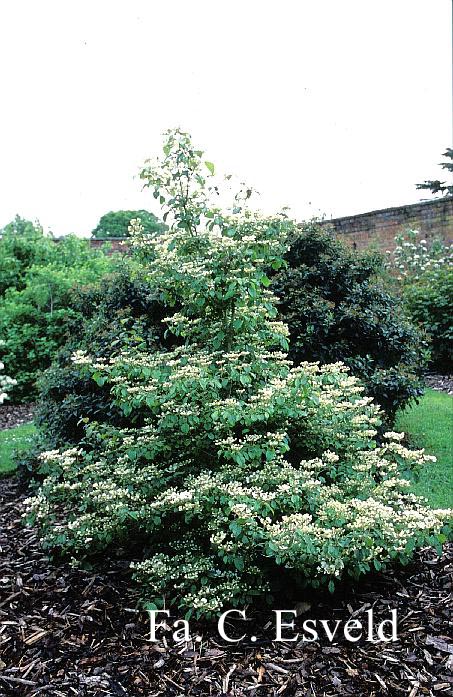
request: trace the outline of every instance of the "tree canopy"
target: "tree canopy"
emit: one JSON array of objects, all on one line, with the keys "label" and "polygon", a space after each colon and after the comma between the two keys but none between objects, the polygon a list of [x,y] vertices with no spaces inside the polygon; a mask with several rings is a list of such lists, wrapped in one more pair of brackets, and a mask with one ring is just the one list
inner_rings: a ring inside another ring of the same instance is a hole
[{"label": "tree canopy", "polygon": [[96,238],[120,238],[129,236],[129,227],[131,220],[140,219],[141,224],[146,232],[150,233],[158,231],[164,227],[155,215],[148,211],[144,210],[120,210],[118,211],[112,211],[105,214],[101,217],[98,224],[92,232],[92,236]]},{"label": "tree canopy", "polygon": [[[440,193],[445,196],[453,196],[453,182],[448,185],[446,181],[434,180],[425,180],[424,182],[416,185],[418,189],[423,189],[430,190],[433,195]],[[442,155],[450,160],[439,163],[441,167],[451,173],[453,173],[453,149],[448,147]]]}]

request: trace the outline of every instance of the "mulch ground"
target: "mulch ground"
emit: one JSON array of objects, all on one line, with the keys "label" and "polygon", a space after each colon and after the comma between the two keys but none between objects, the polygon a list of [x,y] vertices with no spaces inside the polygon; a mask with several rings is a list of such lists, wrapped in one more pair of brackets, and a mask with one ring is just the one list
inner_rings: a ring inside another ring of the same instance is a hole
[{"label": "mulch ground", "polygon": [[12,405],[5,403],[0,406],[0,430],[12,428],[31,421],[33,420],[33,414],[35,406],[33,403],[20,405]]},{"label": "mulch ground", "polygon": [[425,381],[428,386],[435,390],[445,392],[450,395],[453,395],[453,375],[441,375],[434,374],[426,376]]},{"label": "mulch ground", "polygon": [[[0,693],[1,697],[69,696],[92,697],[141,697],[193,695],[315,697],[339,695],[369,696],[376,695],[453,695],[453,642],[450,623],[453,580],[453,546],[448,546],[440,559],[431,548],[423,550],[409,567],[371,577],[356,587],[345,587],[332,595],[309,595],[299,600],[296,632],[306,618],[346,621],[352,616],[366,621],[366,610],[373,609],[376,623],[388,618],[390,609],[398,609],[398,640],[392,643],[346,642],[343,637],[330,643],[324,634],[319,642],[276,642],[272,611],[249,612],[250,621],[230,624],[228,632],[249,637],[236,645],[222,642],[214,625],[191,624],[194,642],[174,644],[170,633],[156,645],[148,642],[149,622],[147,614],[137,610],[138,596],[125,562],[111,560],[108,567],[89,572],[50,562],[39,546],[35,531],[23,527],[21,520],[23,493],[16,479],[0,480]],[[254,644],[249,638],[254,634],[258,638]]]}]

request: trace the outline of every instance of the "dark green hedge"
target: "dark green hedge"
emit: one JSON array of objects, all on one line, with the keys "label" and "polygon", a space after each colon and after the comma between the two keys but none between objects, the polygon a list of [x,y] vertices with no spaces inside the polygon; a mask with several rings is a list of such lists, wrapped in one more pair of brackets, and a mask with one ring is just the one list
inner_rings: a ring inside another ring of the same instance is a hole
[{"label": "dark green hedge", "polygon": [[367,391],[385,410],[388,424],[393,422],[395,411],[422,393],[422,377],[426,367],[429,354],[426,341],[420,332],[405,316],[401,302],[395,295],[387,291],[379,275],[383,267],[383,260],[379,254],[371,252],[361,254],[347,247],[314,222],[301,227],[300,235],[293,242],[287,256],[288,267],[274,278],[273,289],[279,299],[279,309],[290,330],[290,356],[297,365],[304,360],[326,363],[342,361],[351,367],[351,372],[363,380]]}]

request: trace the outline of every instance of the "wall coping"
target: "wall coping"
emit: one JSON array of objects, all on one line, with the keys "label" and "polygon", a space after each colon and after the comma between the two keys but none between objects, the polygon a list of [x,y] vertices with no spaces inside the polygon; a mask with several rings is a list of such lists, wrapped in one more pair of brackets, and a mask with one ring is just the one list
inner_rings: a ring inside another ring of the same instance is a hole
[{"label": "wall coping", "polygon": [[378,209],[357,214],[352,214],[328,219],[328,218],[318,221],[322,224],[327,224],[336,221],[340,221],[361,218],[368,216],[374,216],[380,214],[386,214],[405,210],[418,208],[422,206],[425,207],[434,206],[440,203],[446,203],[453,202],[453,196],[445,196],[430,200],[424,200],[416,203],[391,207],[382,209]]}]

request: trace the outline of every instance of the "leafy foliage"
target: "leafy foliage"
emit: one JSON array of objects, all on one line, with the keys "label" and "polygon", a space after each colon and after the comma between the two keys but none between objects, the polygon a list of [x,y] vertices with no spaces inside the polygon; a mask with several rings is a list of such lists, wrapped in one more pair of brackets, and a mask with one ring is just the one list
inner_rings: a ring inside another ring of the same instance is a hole
[{"label": "leafy foliage", "polygon": [[350,367],[352,373],[361,379],[368,394],[384,409],[387,425],[391,424],[397,411],[422,393],[421,377],[427,365],[428,352],[422,335],[405,317],[401,302],[396,296],[385,289],[379,278],[383,263],[381,257],[374,253],[360,254],[348,248],[320,227],[315,221],[302,226],[286,255],[287,265],[273,280],[272,287],[279,299],[278,308],[290,331],[290,346],[289,355],[297,365],[306,360],[324,363],[342,361]]},{"label": "leafy foliage", "polygon": [[407,310],[413,321],[421,326],[430,338],[432,366],[441,371],[450,371],[453,367],[453,245],[448,245],[440,240],[435,240],[430,244],[424,239],[418,240],[418,230],[407,230],[405,234],[396,237],[397,246],[390,256],[389,264],[399,285],[401,294]]},{"label": "leafy foliage", "polygon": [[[446,181],[434,180],[427,180],[422,183],[416,185],[419,190],[429,190],[433,195],[440,193],[445,196],[449,196],[453,195],[453,184],[447,184]],[[448,160],[440,163],[440,166],[448,172],[453,173],[453,148],[447,148],[443,155]]]},{"label": "leafy foliage", "polygon": [[70,235],[57,241],[45,236],[41,228],[16,219],[14,226],[6,228],[0,242],[0,286],[2,290],[0,297],[0,335],[5,342],[0,348],[0,355],[8,372],[14,375],[17,382],[11,392],[11,398],[16,401],[30,401],[36,394],[36,381],[40,372],[49,365],[57,350],[67,338],[73,323],[77,318],[77,312],[72,306],[73,290],[80,284],[91,284],[114,268],[116,262],[114,257],[109,257],[101,250],[90,250],[89,242]]},{"label": "leafy foliage", "polygon": [[34,223],[18,216],[2,229],[0,240],[0,298],[8,288],[14,288],[21,291],[25,285],[25,275],[28,269],[35,263],[40,264],[46,260],[54,243],[50,237],[45,235],[39,223]]},{"label": "leafy foliage", "polygon": [[77,314],[77,322],[73,323],[70,339],[58,352],[53,362],[39,380],[39,397],[35,420],[39,430],[39,445],[49,448],[75,444],[85,435],[83,418],[125,427],[129,421],[125,419],[123,411],[113,403],[108,385],[100,386],[70,359],[76,349],[85,349],[96,360],[107,359],[121,348],[132,345],[137,350],[149,352],[170,344],[169,339],[165,340],[162,320],[165,315],[165,309],[144,281],[131,277],[131,265],[125,263],[118,272],[107,277],[98,284],[77,289],[72,300],[72,306]]},{"label": "leafy foliage", "polygon": [[404,290],[404,297],[407,308],[414,321],[419,323],[431,338],[432,352],[432,365],[443,372],[451,372],[453,368],[453,268],[445,266],[440,270],[426,272],[415,282],[406,286]]},{"label": "leafy foliage", "polygon": [[279,270],[293,224],[282,215],[264,219],[244,208],[237,196],[232,210],[225,213],[209,205],[207,178],[212,170],[185,132],[169,132],[162,161],[143,170],[142,176],[167,209],[171,231],[150,238],[136,224],[132,242],[151,254],[146,278],[159,292],[162,303],[175,307],[164,320],[168,333],[178,338],[178,345],[150,352],[127,347],[108,360],[97,360],[80,350],[74,355],[75,364],[86,367],[100,387],[110,385],[113,402],[129,420],[128,428],[90,421],[79,447],[43,452],[41,460],[46,479],[28,505],[30,520],[38,520],[46,543],[76,557],[136,543],[144,557],[133,568],[149,602],[177,604],[189,614],[214,613],[226,605],[241,605],[286,583],[330,586],[345,573],[354,577],[397,559],[408,560],[416,546],[430,541],[440,544],[446,512],[432,511],[406,491],[410,484],[399,476],[401,466],[429,461],[422,451],[410,452],[400,444],[401,435],[388,432],[385,444],[377,448],[374,439],[379,412],[341,363],[324,366],[306,362],[294,369],[286,354],[288,330],[277,315],[266,269]]},{"label": "leafy foliage", "polygon": [[104,214],[100,219],[97,225],[92,232],[92,236],[96,238],[123,238],[129,236],[129,226],[132,219],[140,219],[142,225],[145,231],[150,234],[164,229],[164,226],[160,223],[155,215],[145,210],[129,211],[131,210],[121,210]]}]

